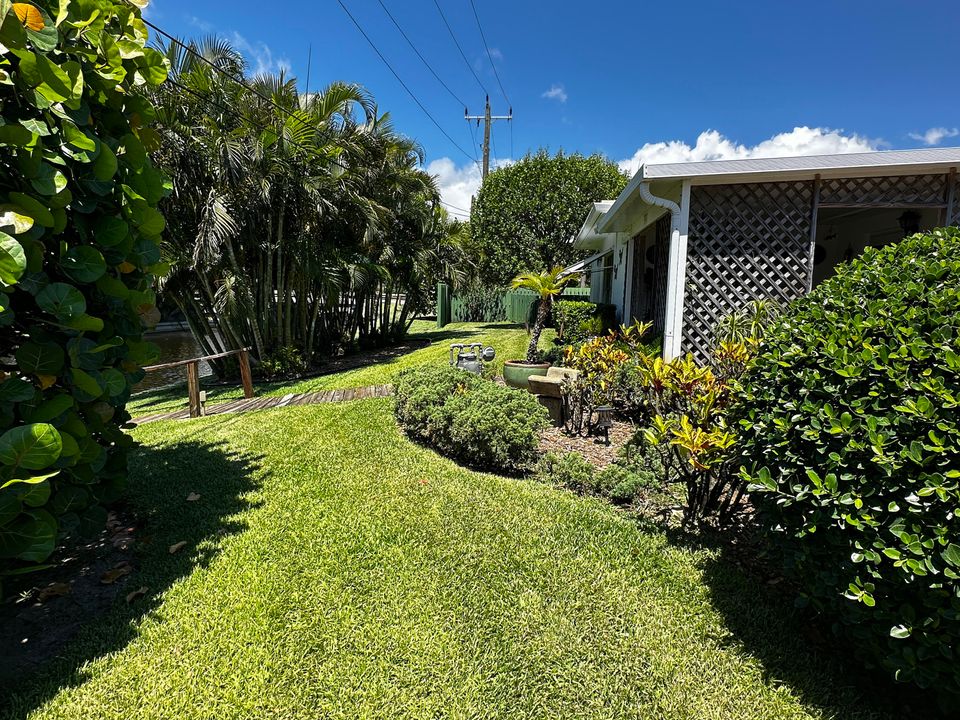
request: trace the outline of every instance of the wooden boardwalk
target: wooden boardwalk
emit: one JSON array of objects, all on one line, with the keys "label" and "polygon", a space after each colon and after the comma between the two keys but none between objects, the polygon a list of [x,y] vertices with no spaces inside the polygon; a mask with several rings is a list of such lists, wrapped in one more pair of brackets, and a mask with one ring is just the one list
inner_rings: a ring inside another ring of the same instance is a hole
[{"label": "wooden boardwalk", "polygon": [[[241,413],[265,409],[291,406],[341,402],[363,399],[390,397],[394,391],[392,385],[381,385],[359,388],[322,391],[303,394],[289,394],[282,396],[271,396],[240,399],[209,405],[205,408],[204,416],[209,416],[230,413]],[[190,419],[189,407],[181,410],[149,414],[133,419],[132,422],[138,425],[164,420],[175,420]]]}]

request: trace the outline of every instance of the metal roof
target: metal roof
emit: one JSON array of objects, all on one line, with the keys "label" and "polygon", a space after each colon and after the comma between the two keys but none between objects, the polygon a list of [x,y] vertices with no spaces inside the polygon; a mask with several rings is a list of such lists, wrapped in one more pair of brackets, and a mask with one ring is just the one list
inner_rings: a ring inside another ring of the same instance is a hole
[{"label": "metal roof", "polygon": [[833,175],[836,171],[882,169],[888,167],[907,168],[913,165],[960,164],[960,148],[931,148],[927,149],[883,151],[862,153],[741,159],[642,165],[640,171],[644,180],[665,179],[680,179],[717,176],[777,173],[814,173],[826,171]]}]

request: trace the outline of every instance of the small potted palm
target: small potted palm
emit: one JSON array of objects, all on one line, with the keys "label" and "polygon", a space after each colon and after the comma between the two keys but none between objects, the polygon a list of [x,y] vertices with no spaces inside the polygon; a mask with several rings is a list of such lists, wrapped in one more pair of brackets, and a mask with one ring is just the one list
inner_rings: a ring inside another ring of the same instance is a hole
[{"label": "small potted palm", "polygon": [[533,326],[526,356],[524,360],[509,360],[504,363],[504,380],[509,386],[521,389],[528,389],[528,377],[535,375],[545,375],[551,363],[540,362],[539,340],[553,305],[554,298],[562,293],[567,285],[579,277],[576,273],[564,274],[562,267],[555,267],[551,270],[535,273],[522,273],[513,279],[512,284],[513,289],[525,288],[532,291],[538,295],[540,303]]}]

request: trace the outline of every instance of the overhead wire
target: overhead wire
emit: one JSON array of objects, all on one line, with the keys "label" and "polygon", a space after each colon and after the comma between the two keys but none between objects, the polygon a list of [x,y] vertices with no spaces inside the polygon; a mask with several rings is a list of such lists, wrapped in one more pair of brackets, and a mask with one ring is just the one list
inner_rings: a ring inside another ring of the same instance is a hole
[{"label": "overhead wire", "polygon": [[479,16],[475,5],[474,0],[470,0],[470,4],[486,51],[487,56],[502,94],[508,105],[513,107],[505,91],[495,64],[481,24]]},{"label": "overhead wire", "polygon": [[458,143],[454,140],[427,109],[415,94],[403,80],[376,45],[363,29],[359,22],[350,11],[342,0],[337,0],[338,3],[374,51],[417,105],[451,144],[470,160],[476,162],[476,157],[471,155]]},{"label": "overhead wire", "polygon": [[477,74],[473,66],[469,61],[466,56],[442,9],[439,4],[438,0],[433,1],[442,19],[464,62],[485,94],[489,96],[489,93]]},{"label": "overhead wire", "polygon": [[422,54],[411,40],[382,0],[377,1],[410,47],[435,78],[452,97],[457,101],[460,106],[465,107],[467,104],[461,99],[453,91],[442,79]]},{"label": "overhead wire", "polygon": [[262,93],[250,84],[243,78],[226,71],[194,48],[175,37],[147,19],[143,19],[144,23],[155,31],[180,47],[188,53],[208,65],[216,72],[232,80],[262,100],[270,104],[287,117],[291,119],[306,125],[309,121],[293,113],[289,109],[278,103],[271,97]]},{"label": "overhead wire", "polygon": [[[466,111],[467,105],[443,80],[423,55],[412,41],[394,16],[382,0],[378,0],[378,2],[386,14],[404,39],[425,66],[439,83]],[[475,136],[471,131],[471,137],[474,154],[473,159],[479,168],[478,149]]]}]

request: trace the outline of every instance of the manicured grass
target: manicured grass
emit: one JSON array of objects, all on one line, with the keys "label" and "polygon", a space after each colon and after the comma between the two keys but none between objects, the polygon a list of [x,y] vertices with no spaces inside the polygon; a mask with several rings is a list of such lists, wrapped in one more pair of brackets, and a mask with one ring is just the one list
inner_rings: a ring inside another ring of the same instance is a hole
[{"label": "manicured grass", "polygon": [[[393,422],[389,401],[375,400],[150,424],[134,431],[142,446],[132,461],[131,504],[149,522],[138,532],[140,564],[126,587],[148,586],[149,594],[92,625],[41,680],[20,686],[5,717],[118,719],[183,718],[637,718],[680,719],[882,717],[845,687],[836,662],[810,652],[787,604],[712,551],[686,548],[603,503],[533,483],[467,471],[402,437]],[[173,556],[168,546],[184,539],[189,544]],[[202,495],[196,503],[184,501],[191,491]]]},{"label": "manicured grass", "polygon": [[[433,321],[415,321],[407,340],[429,342],[428,346],[367,366],[303,380],[257,384],[257,395],[279,395],[361,387],[391,383],[398,372],[409,367],[426,364],[441,364],[449,358],[449,344],[459,342],[480,342],[494,347],[498,355],[493,364],[495,370],[500,372],[504,360],[524,358],[529,337],[523,327],[509,324],[455,323],[438,330]],[[176,385],[135,395],[127,407],[134,417],[154,412],[186,408],[186,385],[182,383]],[[238,387],[222,387],[212,386],[207,389],[209,404],[242,397],[242,390]],[[540,348],[548,348],[556,333],[548,329],[541,337]]]}]

